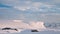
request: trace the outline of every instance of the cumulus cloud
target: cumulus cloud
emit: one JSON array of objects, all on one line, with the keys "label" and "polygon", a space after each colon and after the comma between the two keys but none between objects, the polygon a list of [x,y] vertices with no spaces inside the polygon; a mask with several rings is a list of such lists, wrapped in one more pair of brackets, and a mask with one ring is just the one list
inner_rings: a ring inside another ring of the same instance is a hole
[{"label": "cumulus cloud", "polygon": [[[18,26],[21,28],[32,29],[41,29],[45,28],[44,25],[44,23],[42,22],[36,22],[32,21],[34,22],[29,22],[29,24],[22,22],[24,21],[18,20],[13,20],[13,22],[17,22],[13,24],[17,24],[21,26]],[[22,27],[22,26],[23,26],[24,27]]]},{"label": "cumulus cloud", "polygon": [[30,22],[29,24],[22,22],[24,21],[18,20],[14,20],[10,23],[4,23],[6,24],[2,23],[0,24],[0,28],[9,27],[13,28],[17,28],[20,29],[18,28],[23,29],[41,29],[45,28],[43,24],[43,22]]},{"label": "cumulus cloud", "polygon": [[[44,25],[45,23],[40,21],[36,22],[35,21],[31,21],[31,22],[28,23],[30,24],[25,23],[23,27],[24,27],[23,30],[24,28],[29,29],[37,29],[39,31],[51,30],[54,31],[60,31],[59,26],[58,28],[59,24],[58,23],[54,23],[57,25],[54,25],[58,27],[53,28],[54,24],[52,22],[51,26],[52,24],[52,28],[49,28]],[[19,22],[19,21],[18,20],[18,22]],[[55,28],[56,28],[56,29],[55,30]]]},{"label": "cumulus cloud", "polygon": [[44,29],[45,27],[44,28],[44,23],[42,22],[30,22],[30,27],[31,25],[32,29]]},{"label": "cumulus cloud", "polygon": [[[35,29],[39,31],[51,31],[49,30],[56,31],[60,31],[60,29],[49,28],[44,25],[46,23],[39,21],[38,22],[32,21],[28,22],[30,23],[25,23],[21,20],[11,20],[11,22],[9,23],[4,23],[6,24],[2,23],[0,24],[0,28],[8,27],[13,28],[17,28],[18,30],[18,32],[20,32],[28,29],[32,30],[30,29]],[[13,34],[14,32],[17,33],[15,31],[12,31]],[[11,31],[10,30],[10,32],[11,32]]]}]

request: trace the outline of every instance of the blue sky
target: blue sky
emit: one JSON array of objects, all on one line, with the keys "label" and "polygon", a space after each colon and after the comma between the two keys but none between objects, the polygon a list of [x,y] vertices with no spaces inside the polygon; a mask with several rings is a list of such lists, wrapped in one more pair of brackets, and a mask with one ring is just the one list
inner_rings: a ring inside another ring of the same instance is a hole
[{"label": "blue sky", "polygon": [[0,0],[0,20],[17,20],[30,21],[38,21],[51,22],[60,22],[60,0]]}]

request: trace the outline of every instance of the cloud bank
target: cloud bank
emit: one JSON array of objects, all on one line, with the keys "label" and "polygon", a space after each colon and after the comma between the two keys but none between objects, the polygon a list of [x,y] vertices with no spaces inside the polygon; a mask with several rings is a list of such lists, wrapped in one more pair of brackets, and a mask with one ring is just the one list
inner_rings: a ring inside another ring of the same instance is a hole
[{"label": "cloud bank", "polygon": [[[44,24],[46,23],[39,21],[41,22],[37,22],[33,21],[28,23],[30,24],[25,23],[21,20],[12,20],[12,22],[3,24],[3,23],[0,24],[0,28],[8,27],[13,28],[17,28],[18,30],[18,32],[25,31],[23,30],[31,29],[29,30],[35,29],[39,31],[51,31],[49,30],[56,31],[60,31],[60,29],[57,28],[59,27],[54,28],[54,26],[53,28],[54,24],[50,24],[53,26],[51,26],[52,28],[49,27],[49,24],[48,27],[45,25]],[[55,26],[56,26],[56,25],[55,24]]]}]

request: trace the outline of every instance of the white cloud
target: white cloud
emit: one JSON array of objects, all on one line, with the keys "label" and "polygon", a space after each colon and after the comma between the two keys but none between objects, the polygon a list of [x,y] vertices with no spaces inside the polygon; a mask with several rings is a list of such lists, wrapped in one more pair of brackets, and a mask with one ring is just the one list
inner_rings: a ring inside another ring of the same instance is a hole
[{"label": "white cloud", "polygon": [[7,0],[9,1],[5,0],[2,0],[3,4],[9,5],[13,7],[15,9],[25,11],[29,9],[33,11],[40,11],[41,7],[45,7],[44,8],[46,7],[48,11],[49,8],[53,8],[51,7],[55,5],[53,5],[40,2],[38,2],[26,1],[14,0]]},{"label": "white cloud", "polygon": [[21,6],[17,7],[17,6],[13,8],[16,8],[17,10],[21,10],[24,11],[30,9],[30,7],[25,6]]},{"label": "white cloud", "polygon": [[[11,20],[11,22],[9,23],[4,23],[6,24],[2,23],[0,24],[0,28],[9,27],[13,28],[17,28],[18,30],[18,32],[24,31],[26,29],[37,29],[39,31],[46,31],[50,30],[55,31],[60,31],[59,29],[57,29],[51,28],[53,29],[47,28],[44,24],[44,22],[38,21],[39,22],[31,21],[30,20],[29,24],[25,23],[21,20]],[[12,33],[14,32],[13,30]],[[16,33],[16,32],[15,31],[15,33]]]},{"label": "white cloud", "polygon": [[35,7],[39,8],[42,4],[43,3],[38,2],[34,2],[33,1],[32,6]]},{"label": "white cloud", "polygon": [[0,28],[9,27],[13,28],[17,28],[20,29],[18,28],[22,29],[20,28],[25,29],[41,29],[45,28],[43,24],[43,22],[30,22],[29,24],[22,22],[24,21],[18,20],[14,20],[10,23],[4,23],[6,24],[2,23],[0,24]]},{"label": "white cloud", "polygon": [[[9,6],[12,6],[13,9],[21,10],[24,11],[29,10],[34,11],[38,11],[47,12],[49,10],[50,11],[49,9],[54,8],[55,5],[50,4],[46,3],[38,2],[26,1],[14,0],[7,0],[9,1],[5,0],[2,0],[2,4],[5,4]],[[53,11],[52,9],[51,12],[52,11]],[[42,9],[43,8],[45,9]],[[54,11],[55,11],[56,10],[54,10]]]},{"label": "white cloud", "polygon": [[44,23],[42,22],[30,22],[30,27],[31,25],[32,29],[45,29]]},{"label": "white cloud", "polygon": [[32,21],[34,22],[29,22],[29,24],[22,22],[24,21],[18,20],[13,20],[13,22],[17,22],[13,24],[17,24],[21,26],[18,27],[22,28],[31,29],[41,29],[45,28],[44,25],[44,23],[42,22],[36,22]]},{"label": "white cloud", "polygon": [[[38,2],[32,2],[31,10],[32,9],[34,11],[39,11],[46,12],[50,9],[54,7],[52,6],[56,6],[54,5],[49,4]],[[44,9],[43,10],[43,8],[44,8]]]},{"label": "white cloud", "polygon": [[38,7],[36,8],[43,7],[47,7],[48,8],[54,6],[54,5],[44,3],[38,2],[33,2],[33,7]]},{"label": "white cloud", "polygon": [[22,20],[13,20],[13,22],[22,22]]}]

